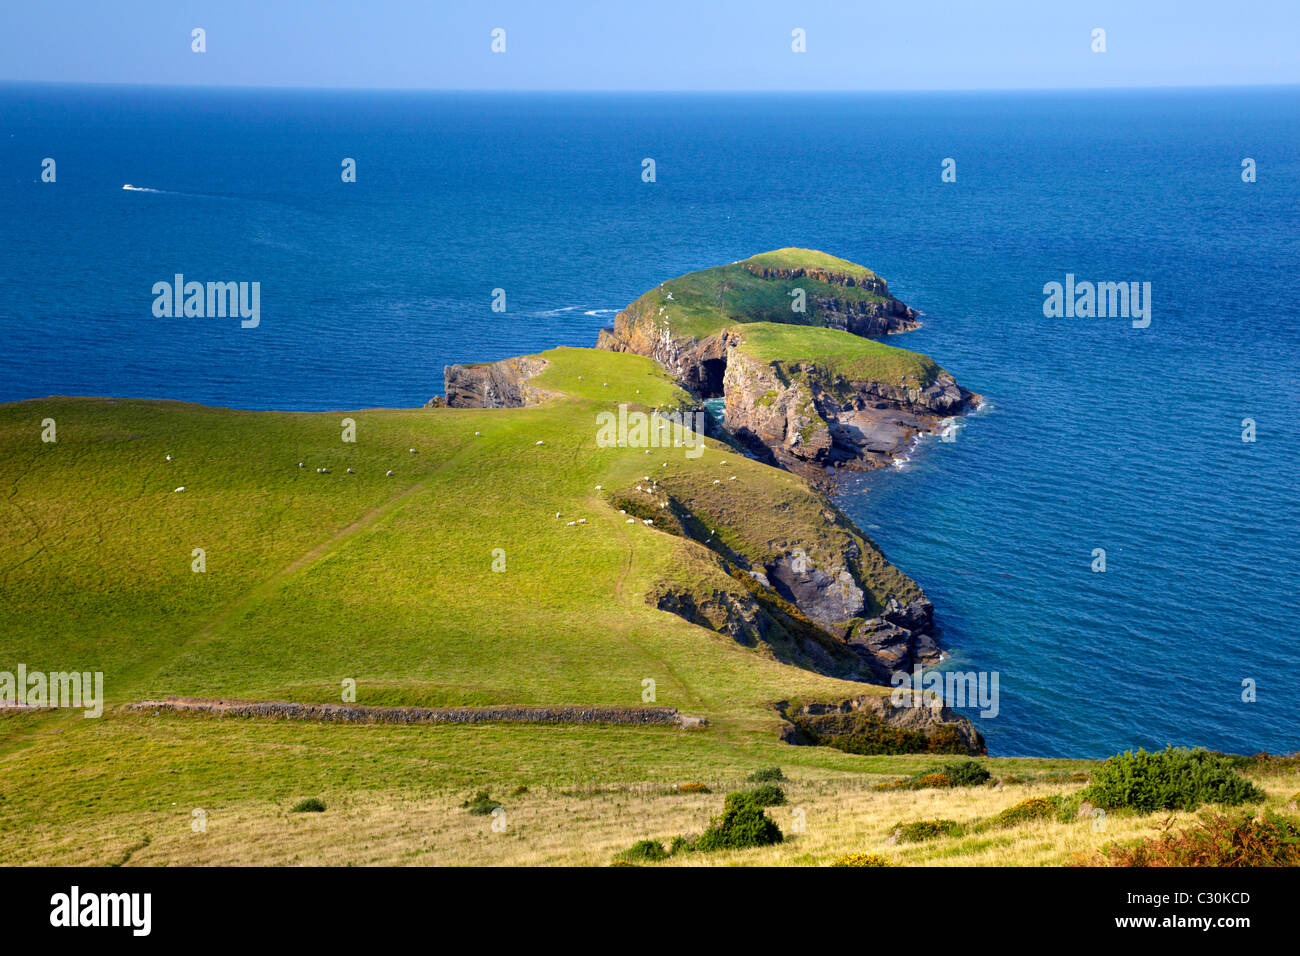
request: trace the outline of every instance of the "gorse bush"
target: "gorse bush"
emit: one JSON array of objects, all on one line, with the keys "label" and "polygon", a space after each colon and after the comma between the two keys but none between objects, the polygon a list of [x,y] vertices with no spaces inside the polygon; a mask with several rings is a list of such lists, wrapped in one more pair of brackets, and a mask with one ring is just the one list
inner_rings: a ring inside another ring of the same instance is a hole
[{"label": "gorse bush", "polygon": [[617,855],[616,860],[630,863],[647,862],[657,862],[668,858],[669,854],[659,841],[645,839],[637,842]]},{"label": "gorse bush", "polygon": [[317,798],[313,797],[303,799],[292,807],[292,812],[302,813],[303,812],[324,812],[326,808],[324,802]]},{"label": "gorse bush", "polygon": [[702,793],[707,794],[712,792],[710,788],[704,784],[692,782],[676,786],[677,793]]},{"label": "gorse bush", "polygon": [[783,805],[786,801],[786,797],[782,788],[774,783],[768,783],[755,788],[748,792],[749,797],[758,805],[764,807]]},{"label": "gorse bush", "polygon": [[980,763],[974,760],[967,760],[944,764],[937,768],[937,772],[948,778],[952,786],[959,787],[979,786],[987,782],[991,776],[990,772]]},{"label": "gorse bush", "polygon": [[489,815],[495,810],[501,808],[501,804],[490,796],[486,790],[481,790],[460,805],[474,815]]},{"label": "gorse bush", "polygon": [[713,822],[694,843],[694,849],[702,851],[729,849],[739,849],[768,845],[783,842],[783,836],[779,828],[749,794],[736,792],[727,795],[722,816]]},{"label": "gorse bush", "polygon": [[1092,783],[1084,792],[1084,798],[1093,805],[1107,809],[1132,809],[1142,811],[1171,810],[1193,810],[1207,803],[1230,805],[1262,801],[1264,793],[1237,772],[1233,758],[1201,749],[1191,750],[1170,748],[1160,752],[1130,751],[1109,758],[1093,774]]},{"label": "gorse bush", "polygon": [[994,826],[1000,828],[1006,828],[1030,821],[1048,819],[1056,816],[1058,811],[1058,805],[1055,799],[1041,797],[1030,797],[1002,811],[989,822]]},{"label": "gorse bush", "polygon": [[840,857],[830,866],[835,867],[891,867],[897,865],[885,857],[872,853],[855,853]]},{"label": "gorse bush", "polygon": [[953,786],[953,780],[945,774],[940,772],[934,772],[921,775],[915,781],[915,788],[919,789],[930,788],[948,788]]},{"label": "gorse bush", "polygon": [[961,827],[955,821],[947,820],[922,820],[896,824],[892,832],[897,842],[905,843],[912,842],[919,842],[943,836],[960,835]]},{"label": "gorse bush", "polygon": [[1198,824],[1177,832],[1167,831],[1159,836],[1130,843],[1106,845],[1092,862],[1110,866],[1235,867],[1300,866],[1300,824],[1295,820],[1270,812],[1257,819],[1246,811],[1230,815],[1205,814]]},{"label": "gorse bush", "polygon": [[764,783],[767,782],[782,782],[787,779],[784,775],[780,767],[773,766],[756,770],[747,777],[748,782]]}]

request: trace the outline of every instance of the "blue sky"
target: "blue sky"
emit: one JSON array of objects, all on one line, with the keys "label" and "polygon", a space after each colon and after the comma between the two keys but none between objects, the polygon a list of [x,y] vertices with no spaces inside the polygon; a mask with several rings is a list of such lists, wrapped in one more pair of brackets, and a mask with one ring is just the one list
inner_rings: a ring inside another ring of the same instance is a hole
[{"label": "blue sky", "polygon": [[[112,0],[0,0],[0,80],[358,88],[598,90],[867,90],[1027,88],[1271,84],[1300,82],[1300,1],[1280,0],[1234,4],[1220,0],[1133,0],[1085,3],[1066,0],[892,0],[888,2],[736,0],[441,2],[437,0]],[[207,30],[207,53],[191,53],[190,33],[195,26]],[[490,33],[496,26],[506,30],[506,53],[492,54]],[[791,30],[806,30],[807,53],[791,52]],[[1090,50],[1092,29],[1106,29],[1107,52]]]}]

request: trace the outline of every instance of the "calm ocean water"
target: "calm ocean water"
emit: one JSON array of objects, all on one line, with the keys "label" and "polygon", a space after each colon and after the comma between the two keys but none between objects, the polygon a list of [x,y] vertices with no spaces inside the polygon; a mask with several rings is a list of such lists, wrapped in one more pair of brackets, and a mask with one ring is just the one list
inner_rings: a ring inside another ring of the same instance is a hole
[{"label": "calm ocean water", "polygon": [[[1133,745],[1196,744],[1246,752],[1300,749],[1296,411],[1300,401],[1300,90],[857,96],[600,96],[385,94],[0,86],[0,402],[58,393],[160,397],[239,407],[313,410],[421,404],[440,390],[442,365],[591,343],[616,310],[663,278],[781,246],[815,247],[873,267],[926,323],[894,344],[928,352],[989,403],[950,443],[926,442],[906,467],[850,480],[841,503],[930,594],[956,667],[999,672],[1001,714],[980,724],[996,754],[1099,756]],[[180,272],[195,280],[261,281],[261,327],[242,331],[234,319],[154,319],[151,286]],[[1152,325],[1138,331],[1123,319],[1044,319],[1042,286],[1070,272],[1085,280],[1151,282]],[[358,182],[340,183],[342,158],[357,159]],[[57,160],[57,183],[39,182],[43,157]],[[940,183],[943,158],[957,159],[958,182]],[[641,182],[641,158],[656,159],[658,183]],[[1242,158],[1258,162],[1258,182],[1241,182]],[[490,311],[492,289],[506,289],[508,312]],[[1093,548],[1107,550],[1106,573],[1091,572]],[[1257,420],[1258,441],[1240,440],[1245,417]],[[1241,701],[1244,679],[1256,681],[1258,700]]]}]

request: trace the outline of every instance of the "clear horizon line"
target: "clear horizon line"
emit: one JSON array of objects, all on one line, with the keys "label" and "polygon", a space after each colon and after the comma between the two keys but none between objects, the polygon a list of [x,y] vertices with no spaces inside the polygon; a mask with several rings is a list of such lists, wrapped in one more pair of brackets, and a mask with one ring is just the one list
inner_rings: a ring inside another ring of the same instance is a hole
[{"label": "clear horizon line", "polygon": [[267,84],[147,83],[87,80],[31,80],[0,77],[0,86],[101,87],[145,89],[177,89],[307,92],[517,94],[579,94],[602,95],[625,94],[660,95],[871,95],[929,93],[1057,93],[1277,89],[1300,88],[1300,80],[1274,83],[1156,84],[1086,86],[1056,86],[857,88],[814,89],[808,88],[660,88],[656,89],[625,87],[603,88],[554,87],[550,88],[510,87],[493,87],[299,86],[287,84]]}]

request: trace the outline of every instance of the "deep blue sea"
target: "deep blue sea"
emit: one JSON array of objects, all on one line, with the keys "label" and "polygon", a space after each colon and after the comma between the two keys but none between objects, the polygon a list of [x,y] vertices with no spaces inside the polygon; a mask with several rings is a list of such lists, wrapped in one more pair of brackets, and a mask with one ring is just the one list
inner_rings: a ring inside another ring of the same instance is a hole
[{"label": "deep blue sea", "polygon": [[[1000,674],[1000,715],[979,723],[995,754],[1102,756],[1134,745],[1195,744],[1246,752],[1300,749],[1298,466],[1300,448],[1300,90],[892,95],[529,95],[167,90],[0,85],[0,402],[60,393],[169,398],[236,407],[315,410],[419,405],[441,390],[443,365],[591,343],[616,310],[662,279],[785,245],[817,248],[872,267],[923,317],[924,328],[891,341],[928,353],[988,402],[949,443],[925,441],[908,465],[849,480],[840,503],[931,596],[954,666]],[[261,282],[261,327],[244,331],[234,319],[155,319],[151,287],[180,271],[189,279]],[[1044,318],[1042,286],[1070,272],[1081,280],[1152,283],[1150,327],[1115,318]],[[343,158],[357,160],[357,183],[340,182]],[[42,158],[56,159],[56,183],[40,182]],[[957,182],[941,183],[941,160],[956,159]],[[641,182],[642,158],[656,160],[657,183]],[[506,289],[507,312],[491,312],[492,289]],[[1257,182],[1241,181],[1244,157],[1257,161]],[[1106,549],[1106,573],[1091,571],[1093,549]],[[1257,441],[1242,442],[1242,419],[1256,420]],[[1256,681],[1256,701],[1242,702],[1245,679]]]}]

